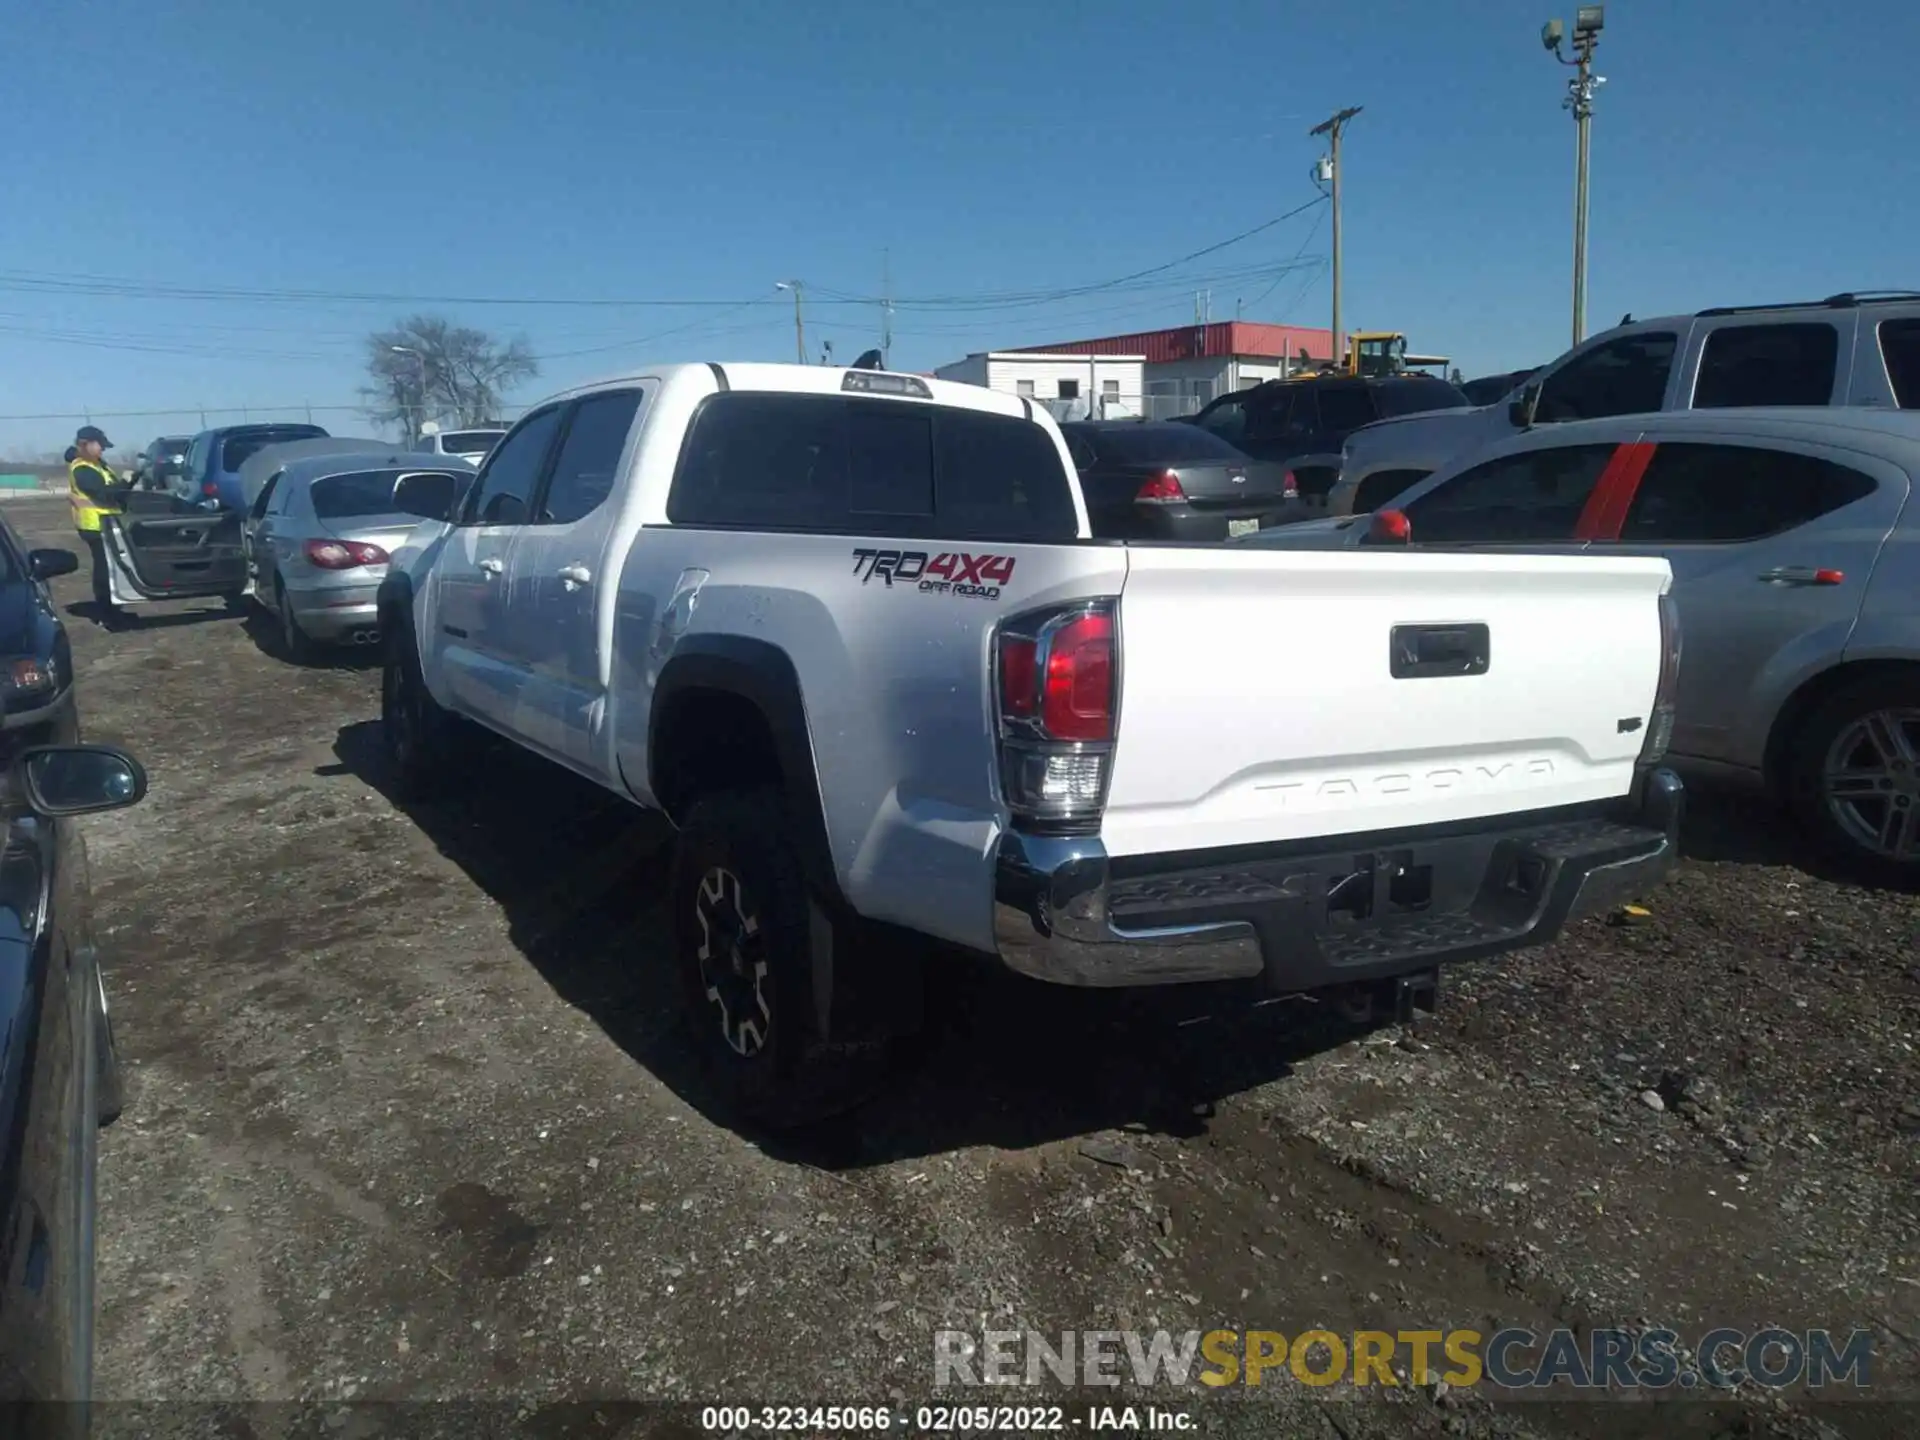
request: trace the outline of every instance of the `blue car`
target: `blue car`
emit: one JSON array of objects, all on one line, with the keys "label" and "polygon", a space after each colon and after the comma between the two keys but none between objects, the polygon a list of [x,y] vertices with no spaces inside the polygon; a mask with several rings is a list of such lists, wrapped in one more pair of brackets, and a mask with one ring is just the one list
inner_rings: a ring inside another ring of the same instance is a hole
[{"label": "blue car", "polygon": [[185,504],[207,509],[246,510],[239,473],[246,460],[263,448],[288,442],[329,437],[327,430],[312,424],[284,423],[262,423],[226,426],[202,431],[193,438],[184,467],[170,482],[171,493]]}]

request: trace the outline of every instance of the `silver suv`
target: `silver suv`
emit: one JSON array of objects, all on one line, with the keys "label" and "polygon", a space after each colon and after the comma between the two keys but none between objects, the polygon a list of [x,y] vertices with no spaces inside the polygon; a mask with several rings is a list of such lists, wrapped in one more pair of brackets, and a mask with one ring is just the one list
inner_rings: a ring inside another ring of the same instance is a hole
[{"label": "silver suv", "polygon": [[1664,556],[1670,563],[1683,643],[1670,754],[1681,771],[1763,786],[1794,810],[1812,834],[1866,876],[1899,884],[1920,883],[1920,506],[1910,497],[1920,476],[1920,415],[1880,409],[1699,410],[1542,426],[1449,464],[1396,498],[1392,510],[1273,529],[1234,544],[1308,549],[1400,541],[1421,548]]},{"label": "silver suv", "polygon": [[1343,449],[1340,474],[1328,498],[1328,514],[1345,515],[1373,511],[1445,464],[1537,426],[1649,412],[1752,406],[1862,406],[1920,409],[1920,292],[1858,292],[1800,304],[1707,309],[1691,315],[1624,321],[1542,368],[1498,404],[1384,420],[1354,432]]}]

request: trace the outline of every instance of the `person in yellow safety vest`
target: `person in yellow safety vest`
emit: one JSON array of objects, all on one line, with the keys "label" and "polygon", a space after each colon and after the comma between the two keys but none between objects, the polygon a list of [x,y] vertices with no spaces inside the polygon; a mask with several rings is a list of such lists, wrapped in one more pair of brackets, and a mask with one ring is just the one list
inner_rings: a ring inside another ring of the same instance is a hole
[{"label": "person in yellow safety vest", "polygon": [[91,552],[93,596],[96,621],[105,627],[120,617],[112,601],[107,564],[101,533],[101,516],[108,513],[117,514],[124,512],[124,497],[131,488],[102,460],[103,452],[111,443],[99,428],[89,425],[77,430],[69,468],[70,484],[69,501],[76,530]]}]

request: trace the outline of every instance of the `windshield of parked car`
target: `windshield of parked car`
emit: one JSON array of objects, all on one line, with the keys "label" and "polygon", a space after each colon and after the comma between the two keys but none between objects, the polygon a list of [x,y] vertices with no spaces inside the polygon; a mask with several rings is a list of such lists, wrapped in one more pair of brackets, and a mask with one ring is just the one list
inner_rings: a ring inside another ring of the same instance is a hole
[{"label": "windshield of parked car", "polygon": [[489,452],[504,432],[493,430],[442,433],[440,437],[440,447],[443,452],[459,455],[483,455]]},{"label": "windshield of parked car", "polygon": [[1245,461],[1246,455],[1210,431],[1186,424],[1143,424],[1132,426],[1093,430],[1090,434],[1096,452],[1103,461],[1120,464],[1160,463],[1164,464]]},{"label": "windshield of parked car", "polygon": [[237,472],[248,458],[268,446],[315,438],[326,438],[326,432],[317,426],[292,425],[284,427],[265,428],[233,433],[224,439],[221,450],[221,468],[228,473]]},{"label": "windshield of parked car", "polygon": [[1376,403],[1380,416],[1384,418],[1452,408],[1468,408],[1473,404],[1465,393],[1451,383],[1439,380],[1382,385],[1376,395]]}]

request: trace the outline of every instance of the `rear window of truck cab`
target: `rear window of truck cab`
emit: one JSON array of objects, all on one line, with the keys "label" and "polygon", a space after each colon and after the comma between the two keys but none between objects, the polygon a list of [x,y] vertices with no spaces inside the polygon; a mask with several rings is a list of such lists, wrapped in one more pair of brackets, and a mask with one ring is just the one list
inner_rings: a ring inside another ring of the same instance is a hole
[{"label": "rear window of truck cab", "polygon": [[667,517],[674,524],[767,530],[1031,541],[1070,540],[1078,534],[1069,473],[1049,433],[1031,420],[944,406],[881,398],[731,391],[704,399],[689,428],[668,500]]}]

